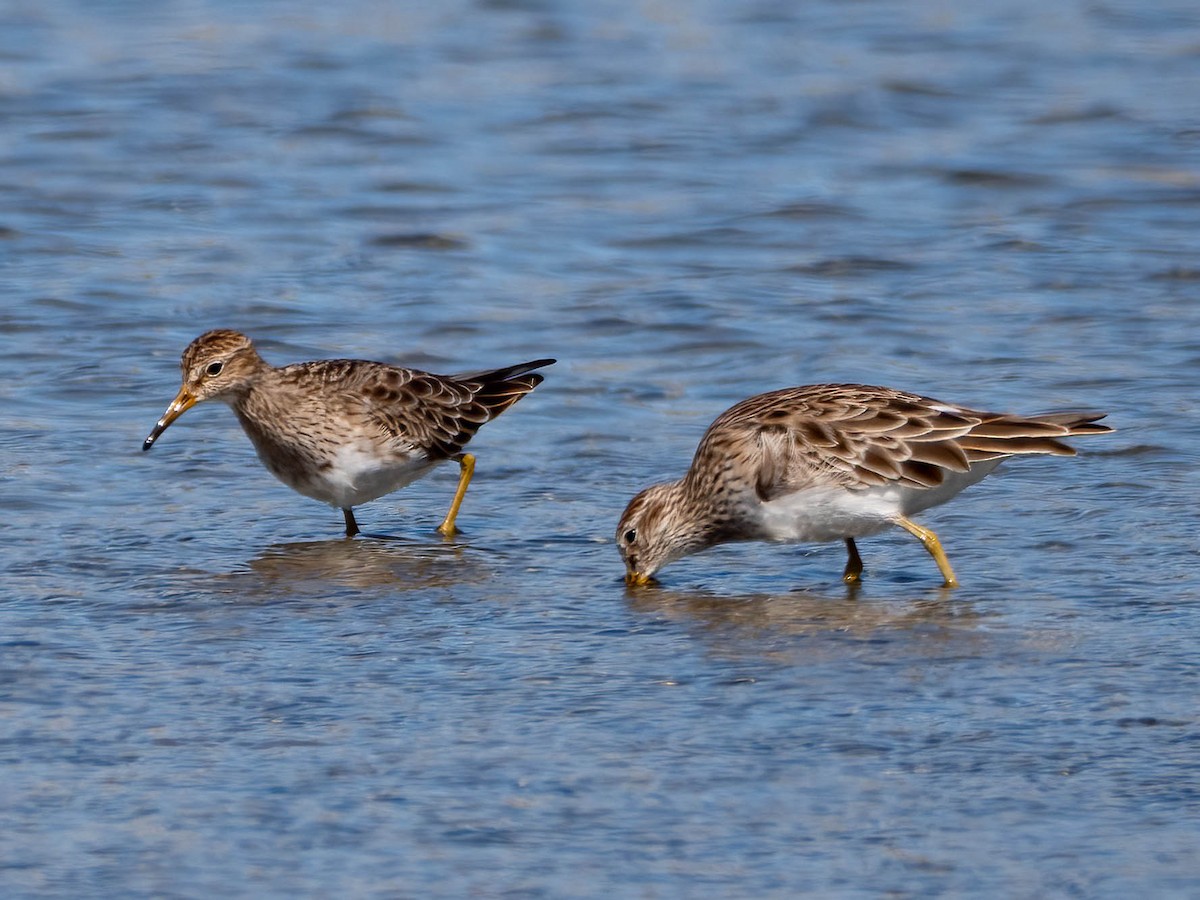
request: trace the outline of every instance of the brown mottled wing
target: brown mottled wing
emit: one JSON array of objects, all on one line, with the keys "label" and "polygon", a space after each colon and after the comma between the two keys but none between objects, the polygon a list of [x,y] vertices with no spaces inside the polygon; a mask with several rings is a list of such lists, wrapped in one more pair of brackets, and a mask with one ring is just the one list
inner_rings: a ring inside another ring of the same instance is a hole
[{"label": "brown mottled wing", "polygon": [[366,405],[366,415],[405,449],[423,451],[432,459],[452,458],[461,451],[482,425],[502,412],[539,384],[544,378],[530,370],[551,364],[553,360],[538,361],[465,376],[446,376],[378,364],[359,386],[359,397]]},{"label": "brown mottled wing", "polygon": [[821,482],[839,483],[853,489],[893,483],[912,488],[931,488],[943,482],[946,472],[966,472],[973,463],[1020,453],[1074,454],[1074,450],[1055,438],[1108,431],[1108,427],[1093,424],[1101,415],[1068,413],[1024,418],[976,411],[888,388],[859,385],[833,384],[791,388],[759,395],[736,405],[714,421],[696,454],[741,455],[756,470],[755,489],[764,501]]},{"label": "brown mottled wing", "polygon": [[959,441],[972,463],[1016,454],[1044,454],[1068,456],[1077,454],[1075,449],[1061,442],[1059,438],[1111,433],[1114,429],[1097,421],[1105,417],[1104,413],[1078,411],[1041,414],[1026,417],[988,413],[976,413],[983,421]]}]

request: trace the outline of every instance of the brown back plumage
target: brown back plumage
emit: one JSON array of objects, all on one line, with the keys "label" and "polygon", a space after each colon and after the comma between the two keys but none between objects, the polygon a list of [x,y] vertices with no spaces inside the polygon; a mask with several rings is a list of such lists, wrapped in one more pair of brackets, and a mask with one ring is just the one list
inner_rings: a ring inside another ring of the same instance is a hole
[{"label": "brown back plumage", "polygon": [[712,460],[747,454],[758,460],[757,492],[763,500],[788,493],[815,480],[837,482],[853,490],[895,482],[906,487],[929,488],[942,484],[948,472],[967,472],[973,464],[1019,454],[1075,455],[1075,450],[1060,439],[1113,431],[1108,426],[1097,424],[1103,413],[1067,412],[1022,416],[983,412],[889,388],[854,384],[820,384],[779,390],[751,397],[722,413],[707,431],[697,451],[692,472],[716,472],[722,467]]}]

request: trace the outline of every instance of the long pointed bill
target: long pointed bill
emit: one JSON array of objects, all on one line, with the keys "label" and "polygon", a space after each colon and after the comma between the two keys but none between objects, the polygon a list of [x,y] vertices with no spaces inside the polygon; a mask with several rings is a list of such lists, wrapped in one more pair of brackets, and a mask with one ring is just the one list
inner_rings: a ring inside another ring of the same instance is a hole
[{"label": "long pointed bill", "polygon": [[178,394],[158,421],[143,443],[142,450],[149,451],[155,442],[164,430],[181,415],[196,403],[196,398],[185,388],[181,388]]}]

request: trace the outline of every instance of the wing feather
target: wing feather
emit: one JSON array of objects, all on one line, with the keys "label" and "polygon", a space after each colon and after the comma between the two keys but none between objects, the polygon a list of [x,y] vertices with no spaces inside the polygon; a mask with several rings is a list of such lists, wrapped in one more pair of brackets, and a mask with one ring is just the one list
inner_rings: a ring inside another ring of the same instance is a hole
[{"label": "wing feather", "polygon": [[452,457],[459,453],[483,424],[496,417],[543,381],[543,376],[531,370],[550,364],[555,360],[541,360],[464,376],[444,376],[417,370],[358,360],[325,360],[286,367],[280,371],[297,380],[315,379],[337,388],[344,408],[381,432],[403,454],[422,452],[435,459]]},{"label": "wing feather", "polygon": [[853,384],[827,384],[784,389],[754,396],[730,408],[713,422],[700,443],[689,477],[714,479],[730,465],[745,465],[758,496],[765,501],[819,483],[835,483],[854,490],[891,483],[912,488],[930,488],[941,484],[948,472],[966,473],[974,463],[1022,454],[1072,455],[1075,451],[1059,438],[1112,431],[1107,426],[1095,424],[1102,414],[1064,412],[1025,417],[983,412],[888,388]]}]

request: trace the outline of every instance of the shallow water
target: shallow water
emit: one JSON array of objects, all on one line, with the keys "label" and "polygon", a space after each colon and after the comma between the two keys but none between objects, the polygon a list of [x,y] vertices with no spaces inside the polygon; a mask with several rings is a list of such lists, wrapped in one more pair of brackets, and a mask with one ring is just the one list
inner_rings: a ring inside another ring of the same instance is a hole
[{"label": "shallow water", "polygon": [[[1014,0],[986,9],[943,3],[484,3],[406,4],[50,3],[0,12],[0,401],[0,642],[0,886],[6,896],[865,896],[1194,896],[1200,889],[1198,488],[1200,16],[1191,2],[1114,2],[1067,8]],[[1077,460],[1019,460],[923,520],[939,532],[964,587],[945,592],[927,555],[904,533],[862,541],[868,580],[852,596],[840,583],[841,547],[727,546],[664,570],[661,590],[626,592],[611,533],[624,502],[645,483],[681,474],[706,423],[736,400],[764,389],[816,381],[880,382],[967,404],[1024,411],[1070,407],[1107,409],[1118,434],[1082,442]],[[211,326],[246,330],[272,362],[354,355],[451,372],[557,355],[544,385],[476,438],[479,468],[452,543],[434,534],[456,482],[451,468],[358,512],[367,537],[342,541],[340,514],[290,492],[261,469],[228,409],[193,409],[146,455],[139,445],[178,387],[177,354]]]}]

